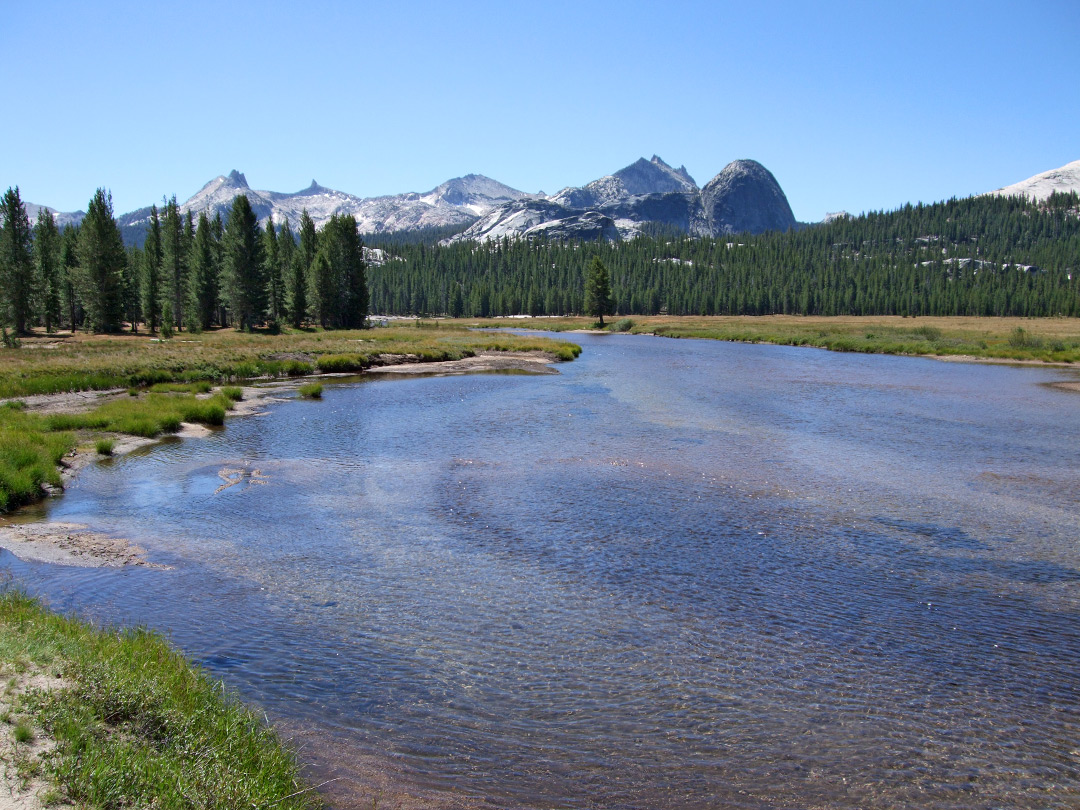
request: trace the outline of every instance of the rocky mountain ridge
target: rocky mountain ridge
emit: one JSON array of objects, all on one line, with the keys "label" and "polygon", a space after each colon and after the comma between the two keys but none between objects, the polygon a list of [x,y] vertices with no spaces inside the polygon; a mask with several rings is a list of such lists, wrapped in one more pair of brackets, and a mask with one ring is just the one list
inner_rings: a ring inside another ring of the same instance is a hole
[{"label": "rocky mountain ridge", "polygon": [[617,240],[635,236],[647,225],[660,225],[698,236],[714,236],[746,231],[787,230],[798,225],[785,195],[770,171],[754,160],[736,160],[729,164],[701,190],[682,166],[676,171],[656,155],[648,162],[643,158],[625,168],[578,189],[565,189],[546,199],[525,199],[503,204],[489,212],[463,232],[444,241],[448,243],[467,240],[484,241],[506,237],[602,238]]},{"label": "rocky mountain ridge", "polygon": [[[271,218],[280,225],[287,216],[295,229],[305,207],[319,228],[335,213],[355,215],[362,233],[383,233],[437,227],[463,227],[454,240],[546,235],[551,238],[628,239],[652,223],[697,235],[719,235],[741,231],[785,230],[797,225],[781,188],[767,168],[752,160],[734,160],[701,189],[683,166],[675,169],[654,154],[651,160],[640,159],[622,169],[579,188],[569,187],[551,195],[525,193],[482,175],[470,174],[447,181],[429,191],[363,198],[313,183],[301,191],[286,193],[251,189],[244,174],[236,170],[212,179],[181,205],[181,211],[226,216],[236,195],[245,193],[263,224]],[[1080,191],[1080,160],[988,193],[1021,195],[1043,200],[1054,191]],[[116,217],[127,242],[141,244],[150,216],[150,206]],[[59,212],[49,207],[60,226],[80,223],[85,212]],[[26,207],[32,225],[43,206],[27,202]]]}]

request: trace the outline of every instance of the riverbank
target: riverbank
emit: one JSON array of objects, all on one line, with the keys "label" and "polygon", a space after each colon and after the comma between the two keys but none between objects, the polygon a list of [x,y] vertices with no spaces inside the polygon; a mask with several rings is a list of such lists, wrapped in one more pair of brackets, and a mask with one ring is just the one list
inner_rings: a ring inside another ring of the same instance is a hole
[{"label": "riverbank", "polygon": [[89,335],[81,333],[35,334],[21,338],[19,347],[0,349],[0,513],[7,512],[64,487],[63,471],[73,471],[95,454],[122,453],[132,435],[151,440],[165,434],[198,432],[223,423],[227,411],[242,412],[251,405],[237,405],[255,398],[254,390],[228,384],[207,398],[213,383],[294,381],[315,375],[353,375],[402,365],[414,373],[463,373],[474,370],[541,370],[542,363],[571,360],[581,351],[576,344],[542,338],[474,332],[463,327],[417,321],[414,326],[348,331],[303,330],[281,334],[250,334],[224,330],[179,336],[169,340],[143,334]]},{"label": "riverbank", "polygon": [[[1029,362],[1066,365],[1080,364],[1080,320],[1059,318],[925,317],[909,318],[898,316],[771,316],[649,316],[611,317],[605,331],[673,337],[817,347],[835,351],[961,358],[982,362]],[[477,327],[515,328],[557,332],[591,330],[595,322],[592,318],[564,318],[496,319],[461,321]]]},{"label": "riverbank", "polygon": [[234,808],[267,807],[313,810],[323,804],[313,787],[303,781],[295,758],[273,731],[220,684],[192,666],[159,635],[145,630],[105,631],[52,613],[36,601],[10,589],[0,595],[0,671],[6,683],[0,698],[0,759],[6,791],[0,791],[0,808],[109,806]]}]

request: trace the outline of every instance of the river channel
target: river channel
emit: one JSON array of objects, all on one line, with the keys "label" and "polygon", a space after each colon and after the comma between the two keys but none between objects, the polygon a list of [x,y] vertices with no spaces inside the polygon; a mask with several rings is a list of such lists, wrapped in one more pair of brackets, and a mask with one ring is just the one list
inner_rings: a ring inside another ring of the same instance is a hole
[{"label": "river channel", "polygon": [[165,568],[85,569],[22,562],[3,551],[0,565],[55,608],[109,623],[146,624],[159,630],[301,742],[318,776],[342,776],[329,795],[336,804],[371,807],[373,794],[421,797],[415,803],[510,808],[1039,808],[1080,806],[1080,396],[1045,384],[1076,377],[1068,370],[942,363],[928,359],[835,354],[811,349],[616,335],[579,337],[585,353],[554,375],[497,374],[368,380],[326,387],[323,400],[271,403],[264,415],[232,419],[209,438],[176,440],[84,470],[64,495],[45,504],[44,516],[135,539]]}]

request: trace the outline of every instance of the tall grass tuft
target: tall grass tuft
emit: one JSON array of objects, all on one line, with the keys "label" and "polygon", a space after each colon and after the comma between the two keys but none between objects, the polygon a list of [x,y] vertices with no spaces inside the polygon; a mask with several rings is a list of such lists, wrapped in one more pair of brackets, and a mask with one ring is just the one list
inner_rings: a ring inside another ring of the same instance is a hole
[{"label": "tall grass tuft", "polygon": [[57,616],[22,594],[8,592],[0,595],[0,662],[25,660],[61,673],[67,685],[54,691],[30,693],[22,706],[56,743],[56,751],[46,762],[47,775],[57,781],[60,793],[73,804],[101,807],[207,808],[211,810],[270,807],[286,810],[313,810],[321,803],[302,781],[294,757],[267,726],[220,684],[189,663],[156,633],[140,629],[119,631],[98,630],[76,620]]}]

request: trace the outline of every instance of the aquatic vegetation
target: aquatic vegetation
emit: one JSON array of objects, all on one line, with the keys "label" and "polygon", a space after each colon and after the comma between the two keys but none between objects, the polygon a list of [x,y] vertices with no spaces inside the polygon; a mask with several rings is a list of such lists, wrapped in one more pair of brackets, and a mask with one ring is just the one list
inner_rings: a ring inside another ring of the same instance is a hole
[{"label": "aquatic vegetation", "polygon": [[322,397],[323,387],[322,383],[310,383],[299,386],[298,390],[299,397],[313,399],[318,399]]}]

